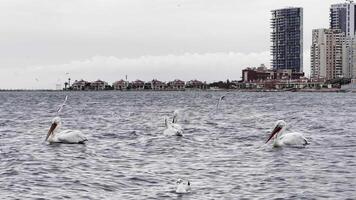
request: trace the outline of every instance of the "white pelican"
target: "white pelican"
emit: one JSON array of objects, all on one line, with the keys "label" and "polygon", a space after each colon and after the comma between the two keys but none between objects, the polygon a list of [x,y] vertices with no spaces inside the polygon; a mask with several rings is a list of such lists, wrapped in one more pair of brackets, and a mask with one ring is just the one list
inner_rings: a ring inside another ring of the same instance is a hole
[{"label": "white pelican", "polygon": [[285,145],[294,146],[300,146],[307,145],[308,143],[307,139],[300,133],[294,132],[288,133],[284,133],[287,125],[286,121],[280,120],[278,122],[277,120],[275,127],[271,133],[271,134],[267,141],[265,142],[268,143],[273,137],[273,146],[276,147],[287,146]]},{"label": "white pelican", "polygon": [[175,111],[174,113],[172,122],[168,122],[168,120],[169,119],[165,118],[165,123],[166,129],[164,131],[164,135],[172,136],[174,135],[179,136],[183,136],[183,129],[180,125],[175,122],[177,122],[178,112],[179,111]]},{"label": "white pelican", "polygon": [[88,139],[78,130],[69,130],[59,131],[61,124],[61,119],[60,117],[56,117],[52,120],[52,124],[49,130],[46,138],[45,141],[47,141],[50,143],[79,143],[83,144]]},{"label": "white pelican", "polygon": [[183,181],[182,179],[178,179],[176,183],[177,184],[176,193],[183,194],[183,193],[187,193],[189,192],[191,188],[190,187],[190,182],[188,181]]}]

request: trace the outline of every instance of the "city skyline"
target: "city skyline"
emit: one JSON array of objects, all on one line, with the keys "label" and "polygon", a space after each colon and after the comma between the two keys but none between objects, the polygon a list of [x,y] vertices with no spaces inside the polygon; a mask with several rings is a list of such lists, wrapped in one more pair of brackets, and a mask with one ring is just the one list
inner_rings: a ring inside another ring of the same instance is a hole
[{"label": "city skyline", "polygon": [[264,2],[259,2],[255,0],[243,3],[234,1],[199,1],[191,2],[182,0],[178,1],[163,1],[159,0],[151,1],[75,1],[69,2],[17,1],[3,1],[0,8],[3,19],[11,19],[3,22],[2,30],[0,68],[1,88],[42,89],[55,89],[55,85],[64,82],[69,75],[73,79],[104,79],[112,82],[128,75],[130,79],[137,79],[148,80],[155,78],[165,81],[177,78],[188,80],[195,79],[210,81],[241,79],[241,69],[250,66],[258,66],[263,63],[270,67],[270,11],[291,6],[304,8],[304,73],[310,74],[310,51],[312,29],[329,27],[329,8],[331,4],[340,3],[345,1],[291,1],[287,4],[279,0]]},{"label": "city skyline", "polygon": [[327,80],[341,78],[356,78],[356,43],[355,39],[356,15],[355,10],[356,6],[351,0],[344,3],[334,4],[330,6],[330,25],[328,28],[320,29],[314,29],[312,38],[313,38],[311,49],[311,77],[314,79],[321,79],[325,78]]}]

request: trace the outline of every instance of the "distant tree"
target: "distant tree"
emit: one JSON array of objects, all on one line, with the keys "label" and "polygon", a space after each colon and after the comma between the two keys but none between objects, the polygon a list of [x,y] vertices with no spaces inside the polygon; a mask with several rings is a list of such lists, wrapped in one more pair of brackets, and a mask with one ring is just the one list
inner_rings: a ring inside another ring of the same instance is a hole
[{"label": "distant tree", "polygon": [[327,84],[338,85],[343,85],[351,83],[351,78],[335,78],[337,79],[333,79],[326,81]]}]

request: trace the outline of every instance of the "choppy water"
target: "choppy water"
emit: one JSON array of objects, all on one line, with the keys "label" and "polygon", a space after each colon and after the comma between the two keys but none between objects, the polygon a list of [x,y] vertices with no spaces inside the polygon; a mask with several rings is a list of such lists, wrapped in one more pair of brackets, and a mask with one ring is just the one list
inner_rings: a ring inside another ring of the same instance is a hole
[{"label": "choppy water", "polygon": [[[355,94],[281,93],[229,93],[217,112],[215,107],[218,98],[225,93],[211,92],[75,92],[71,93],[57,92],[1,92],[0,97],[0,199],[34,199],[38,198],[55,199],[230,199],[356,199],[356,98]],[[58,105],[63,101],[65,95],[69,95],[68,104],[61,114],[64,129],[80,129],[90,139],[86,145],[72,145],[64,144],[50,145],[43,142]],[[265,141],[271,128],[277,119],[284,119],[289,125],[289,131],[303,132],[311,144],[305,148],[273,148],[269,145],[258,149]],[[179,122],[184,128],[184,137],[163,137],[164,117],[170,117],[175,109],[181,109]],[[189,194],[179,195],[175,193],[175,182],[178,178],[189,179],[192,185],[192,190]]]}]

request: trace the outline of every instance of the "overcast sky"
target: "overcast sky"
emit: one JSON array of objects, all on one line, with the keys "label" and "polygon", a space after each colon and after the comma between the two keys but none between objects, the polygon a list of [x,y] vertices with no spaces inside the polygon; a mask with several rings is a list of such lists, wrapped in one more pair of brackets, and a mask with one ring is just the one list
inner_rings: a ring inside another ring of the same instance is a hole
[{"label": "overcast sky", "polygon": [[332,0],[177,0],[0,0],[0,88],[17,88],[36,89],[40,88],[55,89],[57,83],[63,83],[69,75],[73,80],[85,79],[90,81],[102,78],[110,83],[128,75],[129,80],[141,79],[146,81],[156,78],[167,81],[177,78],[184,80],[197,79],[209,81],[222,80],[239,80],[241,76],[241,69],[250,66],[257,66],[263,63],[270,67],[270,10],[292,6],[304,7],[304,72],[309,73],[310,69],[309,56],[311,40],[311,30],[317,28],[327,28],[329,21],[329,8],[331,4],[345,2]]}]

